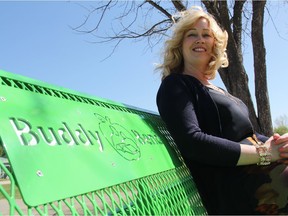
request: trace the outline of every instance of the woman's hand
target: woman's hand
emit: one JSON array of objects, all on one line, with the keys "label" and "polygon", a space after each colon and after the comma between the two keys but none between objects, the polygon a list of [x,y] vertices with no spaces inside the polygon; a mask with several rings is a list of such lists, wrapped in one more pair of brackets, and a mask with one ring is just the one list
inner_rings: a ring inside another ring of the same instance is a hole
[{"label": "woman's hand", "polygon": [[274,162],[280,160],[281,158],[280,154],[279,149],[281,146],[281,144],[277,144],[277,146],[275,143],[278,138],[280,138],[280,134],[278,137],[278,134],[274,134],[274,136],[271,136],[264,144],[264,145],[268,150],[269,148],[269,150],[271,154],[271,162]]},{"label": "woman's hand", "polygon": [[284,134],[280,136],[280,135],[276,133],[276,134],[273,135],[273,143],[271,143],[271,148],[273,147],[272,145],[278,146],[278,148],[279,154],[282,160],[285,161],[286,164],[288,164],[288,133]]}]

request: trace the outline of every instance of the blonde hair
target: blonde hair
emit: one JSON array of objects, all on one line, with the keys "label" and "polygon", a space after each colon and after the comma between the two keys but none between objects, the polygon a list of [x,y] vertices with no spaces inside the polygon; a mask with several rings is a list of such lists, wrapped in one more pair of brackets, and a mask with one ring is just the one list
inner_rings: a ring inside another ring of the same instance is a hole
[{"label": "blonde hair", "polygon": [[216,75],[217,70],[221,67],[226,67],[229,65],[227,56],[226,49],[228,38],[227,32],[221,29],[213,17],[213,16],[203,11],[203,9],[199,7],[193,7],[185,11],[181,12],[173,17],[174,22],[175,21],[173,33],[171,39],[167,40],[165,44],[164,55],[164,59],[162,64],[156,68],[162,70],[162,80],[167,76],[173,73],[183,73],[184,62],[182,52],[182,44],[185,33],[201,18],[207,19],[215,40],[214,48],[213,48],[211,60],[205,73],[208,79],[214,79]]}]

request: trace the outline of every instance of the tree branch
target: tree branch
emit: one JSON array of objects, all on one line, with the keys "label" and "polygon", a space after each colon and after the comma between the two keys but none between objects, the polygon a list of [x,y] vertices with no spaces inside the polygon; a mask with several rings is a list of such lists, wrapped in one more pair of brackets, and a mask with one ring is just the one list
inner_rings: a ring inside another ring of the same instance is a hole
[{"label": "tree branch", "polygon": [[[109,0],[108,3],[100,7],[96,8],[89,12],[89,13],[85,20],[82,24],[75,28],[74,29],[75,31],[85,33],[91,33],[97,30],[99,27],[104,17],[109,6],[113,1],[114,0]],[[103,10],[97,23],[94,28],[90,30],[86,30],[84,31],[80,30],[87,22],[92,14],[96,11],[102,10],[103,8]]]},{"label": "tree branch", "polygon": [[165,23],[171,24],[171,20],[169,19],[165,19],[167,20],[163,20],[155,24],[147,30],[145,32],[139,33],[132,31],[128,29],[123,33],[115,33],[115,36],[104,37],[108,40],[101,42],[106,42],[114,40],[123,39],[135,39],[143,37],[148,37],[154,34],[157,34],[162,33],[167,31],[171,26],[169,25],[166,27],[165,28],[161,27],[157,29],[157,27]]},{"label": "tree branch", "polygon": [[172,21],[172,16],[171,14],[166,11],[168,10],[166,10],[158,4],[151,0],[145,0],[146,2],[150,4],[155,8],[161,12],[166,16]]},{"label": "tree branch", "polygon": [[178,9],[176,10],[180,12],[186,10],[186,7],[183,5],[182,0],[171,0],[171,1],[176,9]]}]

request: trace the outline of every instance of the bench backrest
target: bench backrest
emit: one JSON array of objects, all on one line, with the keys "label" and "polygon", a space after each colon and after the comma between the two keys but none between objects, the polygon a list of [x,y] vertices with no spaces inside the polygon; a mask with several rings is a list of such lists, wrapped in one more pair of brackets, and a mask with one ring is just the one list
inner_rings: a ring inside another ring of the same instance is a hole
[{"label": "bench backrest", "polygon": [[[202,214],[206,213],[192,179],[173,141],[160,117],[156,114],[111,101],[93,97],[70,90],[54,86],[22,76],[0,71],[0,142],[4,147],[13,172],[10,176],[12,188],[14,180],[19,189],[27,211],[15,204],[15,196],[5,196],[9,203],[10,213],[16,211],[20,214],[46,214],[52,212],[58,214],[89,214],[93,215],[136,214]],[[5,194],[5,190],[0,184],[0,190]]]}]

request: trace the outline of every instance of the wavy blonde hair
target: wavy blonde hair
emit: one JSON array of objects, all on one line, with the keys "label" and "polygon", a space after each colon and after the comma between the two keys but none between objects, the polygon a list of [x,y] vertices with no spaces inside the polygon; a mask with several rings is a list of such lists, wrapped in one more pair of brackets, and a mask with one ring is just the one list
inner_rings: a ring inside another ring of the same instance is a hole
[{"label": "wavy blonde hair", "polygon": [[187,31],[201,18],[207,19],[213,34],[215,41],[214,46],[212,52],[212,56],[207,70],[205,74],[210,80],[215,78],[217,70],[221,67],[226,67],[229,65],[227,56],[226,49],[228,39],[228,35],[226,31],[221,29],[213,17],[213,16],[203,11],[203,9],[199,7],[193,7],[185,11],[181,12],[173,17],[173,20],[178,20],[177,22],[175,21],[173,32],[171,39],[167,40],[165,44],[164,55],[164,59],[162,64],[156,68],[162,70],[162,80],[167,76],[173,73],[183,73],[184,65],[183,57],[182,52],[182,45],[184,36]]}]

